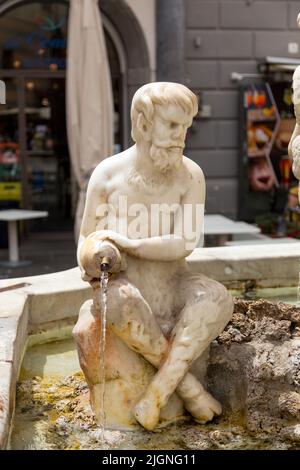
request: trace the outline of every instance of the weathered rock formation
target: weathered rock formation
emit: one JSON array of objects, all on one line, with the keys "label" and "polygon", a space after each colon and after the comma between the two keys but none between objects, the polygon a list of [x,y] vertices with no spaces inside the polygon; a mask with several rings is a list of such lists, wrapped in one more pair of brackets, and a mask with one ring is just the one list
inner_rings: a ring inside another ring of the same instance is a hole
[{"label": "weathered rock formation", "polygon": [[300,308],[282,303],[272,303],[266,300],[250,301],[236,299],[233,318],[224,331],[212,345],[211,349],[207,376],[208,386],[223,405],[223,420],[242,425],[249,431],[255,433],[262,432],[277,433],[295,442],[300,442]]}]

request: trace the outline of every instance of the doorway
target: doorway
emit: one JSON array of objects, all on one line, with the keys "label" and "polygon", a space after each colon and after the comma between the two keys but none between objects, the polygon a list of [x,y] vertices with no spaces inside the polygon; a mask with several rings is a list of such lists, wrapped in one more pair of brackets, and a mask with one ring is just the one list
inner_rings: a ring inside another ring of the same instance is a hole
[{"label": "doorway", "polygon": [[[73,230],[73,217],[76,209],[77,187],[72,173],[67,144],[65,101],[65,78],[66,72],[67,30],[69,6],[65,0],[43,1],[33,0],[29,2],[7,2],[7,10],[0,11],[0,77],[5,81],[7,90],[7,104],[0,107],[0,208],[19,207],[26,209],[46,210],[50,213],[47,219],[32,224],[37,230],[54,231]],[[120,59],[122,52],[122,46],[110,22],[104,18],[105,35],[113,89],[115,117],[114,141],[115,145],[115,153],[123,149],[127,142],[127,127],[125,123],[127,113],[123,111],[127,106],[125,84],[126,61]]]},{"label": "doorway", "polygon": [[33,225],[40,230],[63,230],[72,229],[71,190],[71,172],[66,133],[65,98],[65,79],[63,71],[49,75],[37,72],[29,74],[18,70],[13,77],[6,74],[5,80],[7,91],[7,104],[0,111],[0,203],[4,206],[20,206],[36,210],[46,210],[50,213],[48,218]]}]

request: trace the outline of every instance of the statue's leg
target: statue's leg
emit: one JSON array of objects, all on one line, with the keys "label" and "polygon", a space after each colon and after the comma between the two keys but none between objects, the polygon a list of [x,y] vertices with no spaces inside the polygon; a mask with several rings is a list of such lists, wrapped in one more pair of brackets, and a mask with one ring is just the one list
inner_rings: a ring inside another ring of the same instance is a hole
[{"label": "statue's leg", "polygon": [[[149,305],[142,296],[137,288],[133,285],[124,277],[117,277],[109,281],[107,300],[108,304],[107,313],[107,321],[112,331],[127,344],[129,348],[137,352],[147,359],[151,364],[158,368],[168,350],[168,341],[164,336],[153,314]],[[99,347],[101,328],[99,298],[99,288],[94,290],[94,298],[85,302],[80,309],[78,320],[73,330],[73,335],[76,342],[79,355],[80,364],[89,386],[94,385],[100,381],[100,374],[99,370],[100,358],[100,352]]]},{"label": "statue's leg", "polygon": [[77,345],[80,365],[83,371],[89,386],[90,387],[100,382],[100,370],[99,366],[100,360],[100,349],[95,345],[99,345],[101,328],[100,316],[98,315],[93,303],[93,299],[85,301],[80,310],[78,320],[73,330],[73,335]]},{"label": "statue's leg", "polygon": [[[136,287],[123,277],[113,279],[109,282],[108,297],[108,322],[113,332],[125,342],[129,348],[139,353],[158,369],[168,354],[170,341],[165,338],[158,325],[149,305]],[[73,334],[77,344],[80,364],[90,388],[100,382],[100,371],[99,366],[100,360],[98,344],[99,344],[101,327],[99,309],[99,289],[96,289],[94,301],[90,299],[84,303],[80,310],[78,322],[73,330]],[[213,414],[218,412],[218,404],[215,400],[210,404],[214,412],[209,411],[207,407],[203,407],[202,402],[205,396],[209,396],[202,386],[192,374],[187,373],[179,385],[177,391],[179,396],[183,399],[186,409],[199,419],[207,420],[212,418]],[[202,398],[201,405],[199,401],[200,394]],[[185,286],[182,291],[186,291]],[[208,413],[212,413],[211,418]]]},{"label": "statue's leg", "polygon": [[194,360],[198,358],[215,338],[221,333],[233,314],[233,300],[223,285],[200,274],[189,274],[183,278],[180,285],[179,294],[184,302],[178,321],[172,333],[170,348],[166,359],[150,384],[145,395],[135,408],[135,417],[146,429],[153,429],[158,422],[160,410],[167,402],[169,398],[176,389],[181,397],[185,395],[185,404],[187,408],[199,421],[204,422],[212,419],[213,415],[221,412],[220,406],[191,374],[186,375]]},{"label": "statue's leg", "polygon": [[109,283],[107,299],[107,320],[112,331],[127,344],[129,348],[139,353],[153,365],[158,368],[168,350],[169,342],[163,334],[155,318],[149,305],[137,288],[124,277],[120,277]]}]

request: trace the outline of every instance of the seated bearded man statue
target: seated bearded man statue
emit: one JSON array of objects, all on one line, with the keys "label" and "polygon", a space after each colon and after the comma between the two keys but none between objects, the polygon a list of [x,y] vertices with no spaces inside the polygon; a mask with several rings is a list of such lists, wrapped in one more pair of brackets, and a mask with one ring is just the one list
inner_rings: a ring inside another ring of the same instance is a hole
[{"label": "seated bearded man statue", "polygon": [[[133,146],[124,152],[104,160],[96,167],[89,182],[78,248],[78,261],[84,279],[94,287],[94,299],[81,308],[79,318],[73,332],[79,351],[80,363],[90,388],[99,380],[99,350],[90,347],[99,340],[99,281],[101,260],[105,257],[110,260],[110,275],[107,294],[107,324],[113,333],[132,350],[138,353],[157,369],[144,394],[133,407],[132,412],[137,422],[147,429],[152,430],[158,425],[161,411],[175,392],[182,401],[185,408],[198,422],[205,423],[221,413],[221,405],[189,370],[195,360],[203,355],[211,343],[223,330],[233,314],[233,300],[223,285],[199,273],[190,273],[185,259],[197,245],[202,231],[205,196],[205,180],[201,169],[196,163],[183,155],[186,134],[198,109],[197,97],[187,88],[179,84],[163,82],[147,84],[139,89],[134,96],[131,110]],[[136,212],[142,205],[143,209],[137,221]],[[162,217],[153,217],[154,211]]]},{"label": "seated bearded man statue", "polygon": [[[293,96],[294,112],[296,120],[294,129],[289,143],[288,150],[289,157],[292,159],[292,169],[295,177],[300,181],[300,66],[298,66],[295,71],[293,75]],[[298,23],[300,26],[300,13],[298,16]],[[300,193],[298,190],[298,198],[300,204]]]}]

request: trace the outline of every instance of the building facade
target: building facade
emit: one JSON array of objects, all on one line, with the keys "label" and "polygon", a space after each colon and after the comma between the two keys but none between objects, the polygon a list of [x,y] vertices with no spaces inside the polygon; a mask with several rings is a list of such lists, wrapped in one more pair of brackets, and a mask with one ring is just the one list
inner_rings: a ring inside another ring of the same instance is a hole
[{"label": "building facade", "polygon": [[240,148],[239,121],[239,84],[231,80],[232,72],[247,74],[257,74],[259,62],[268,56],[284,57],[296,59],[300,58],[300,31],[297,26],[296,18],[300,10],[300,1],[280,0],[159,0],[157,4],[157,79],[183,82],[200,95],[201,106],[209,105],[208,118],[197,120],[189,133],[187,155],[198,163],[202,168],[206,177],[207,187],[206,210],[211,213],[220,213],[236,218],[238,211],[238,191]]},{"label": "building facade", "polygon": [[[107,44],[114,94],[115,116],[115,151],[131,145],[129,110],[133,93],[144,83],[155,80],[174,81],[186,84],[199,95],[201,110],[188,135],[186,154],[202,166],[207,182],[207,212],[220,213],[233,218],[237,218],[240,149],[241,139],[239,133],[239,84],[231,80],[231,73],[257,74],[258,62],[268,56],[300,58],[300,32],[295,21],[300,8],[300,1],[284,0],[99,0],[99,7],[101,11]],[[49,209],[50,223],[72,218],[74,189],[66,140],[65,119],[65,83],[68,0],[0,0],[0,79],[6,83],[7,104],[0,111],[0,207],[12,207],[22,203],[24,207]]]},{"label": "building facade", "polygon": [[[76,195],[76,188],[70,165],[66,135],[65,94],[66,61],[67,57],[67,32],[69,0],[0,0],[0,79],[4,81],[6,86],[7,101],[0,111],[0,208],[23,207],[48,210],[50,215],[46,224],[48,228],[64,228],[67,219],[72,224]],[[147,82],[155,80],[156,58],[155,0],[100,0],[99,5],[105,33],[114,97],[114,136],[116,152],[130,145],[130,128],[129,111],[132,96],[139,87]]]}]

